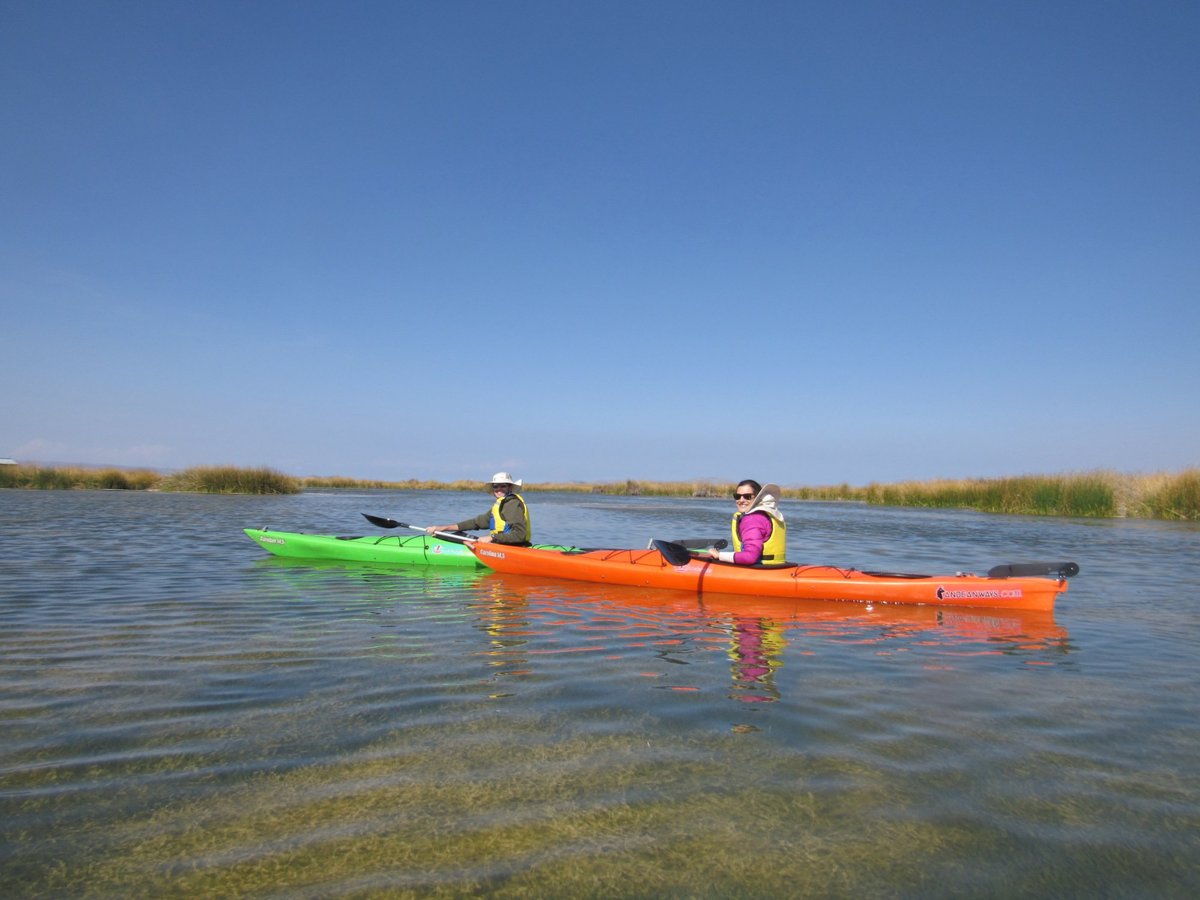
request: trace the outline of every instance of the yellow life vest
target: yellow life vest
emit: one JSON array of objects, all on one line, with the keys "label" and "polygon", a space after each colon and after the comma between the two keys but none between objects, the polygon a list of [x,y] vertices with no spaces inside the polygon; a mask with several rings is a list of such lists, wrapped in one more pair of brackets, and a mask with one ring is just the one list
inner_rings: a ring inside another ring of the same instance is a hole
[{"label": "yellow life vest", "polygon": [[502,503],[510,497],[515,497],[520,503],[524,519],[526,534],[525,541],[532,544],[532,533],[528,508],[520,495],[513,491],[495,501],[490,514],[490,529],[492,534],[496,535],[509,530],[510,525],[503,520],[500,510]]},{"label": "yellow life vest", "polygon": [[[762,512],[770,521],[773,528],[764,545],[760,563],[765,566],[778,566],[786,563],[786,524],[760,508],[751,510],[747,512]],[[739,532],[738,525],[744,513],[738,513],[733,516],[731,524],[733,549],[735,553],[742,551],[742,542]]]}]

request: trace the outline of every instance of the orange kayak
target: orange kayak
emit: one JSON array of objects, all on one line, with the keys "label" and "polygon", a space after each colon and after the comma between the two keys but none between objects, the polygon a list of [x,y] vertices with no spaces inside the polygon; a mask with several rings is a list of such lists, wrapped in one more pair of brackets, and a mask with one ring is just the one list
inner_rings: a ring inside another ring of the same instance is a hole
[{"label": "orange kayak", "polygon": [[[663,549],[603,549],[573,552],[472,542],[467,545],[482,563],[497,572],[552,577],[583,581],[709,593],[807,599],[1045,611],[1052,610],[1057,596],[1068,588],[1065,575],[1078,573],[1075,563],[999,566],[989,575],[964,574],[936,575],[872,572],[817,565],[793,565],[771,568],[741,566],[689,556],[680,545],[657,542]],[[1027,576],[1019,573],[1044,566],[1048,571],[1058,566],[1058,577]]]}]

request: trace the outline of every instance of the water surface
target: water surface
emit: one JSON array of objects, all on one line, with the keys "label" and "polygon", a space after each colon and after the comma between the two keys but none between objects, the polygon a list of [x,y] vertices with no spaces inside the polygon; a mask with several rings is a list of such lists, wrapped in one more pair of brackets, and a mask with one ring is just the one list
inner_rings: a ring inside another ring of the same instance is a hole
[{"label": "water surface", "polygon": [[[723,598],[440,569],[301,564],[269,557],[240,532],[246,526],[338,534],[378,533],[358,513],[440,523],[479,512],[490,502],[484,493],[326,492],[278,498],[0,490],[0,896],[453,896],[476,892],[499,896],[1195,896],[1200,889],[1200,692],[1197,675],[1200,528],[1167,523],[1038,519],[785,501],[791,560],[904,571],[982,571],[999,562],[1073,558],[1083,569],[1052,615]],[[723,536],[731,509],[728,501],[530,494],[537,539],[597,546],[644,546],[649,539]]]}]

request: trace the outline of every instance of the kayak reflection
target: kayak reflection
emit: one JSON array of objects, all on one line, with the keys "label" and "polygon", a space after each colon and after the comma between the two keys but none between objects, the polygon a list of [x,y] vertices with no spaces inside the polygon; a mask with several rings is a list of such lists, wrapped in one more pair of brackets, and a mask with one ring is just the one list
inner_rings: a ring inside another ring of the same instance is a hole
[{"label": "kayak reflection", "polygon": [[605,659],[649,651],[661,662],[686,664],[705,652],[723,652],[730,662],[731,697],[743,702],[770,703],[782,697],[776,676],[788,659],[809,653],[823,641],[879,645],[879,654],[915,647],[956,657],[1005,654],[1030,664],[1050,663],[1068,653],[1068,632],[1048,612],[848,603],[773,598],[694,596],[675,591],[577,582],[551,582],[532,576],[493,573],[472,585],[480,627],[491,637],[491,664],[498,674],[529,675],[537,655],[601,653]]},{"label": "kayak reflection", "polygon": [[[413,597],[434,598],[459,596],[472,585],[489,576],[486,570],[475,568],[429,566],[398,566],[393,564],[329,559],[304,559],[270,556],[255,560],[254,568],[272,575],[298,599],[316,596],[332,574],[343,580],[336,591],[340,600],[354,595],[362,603],[394,603],[398,598]],[[352,581],[362,589],[361,594],[347,595],[344,589],[344,580]]]}]

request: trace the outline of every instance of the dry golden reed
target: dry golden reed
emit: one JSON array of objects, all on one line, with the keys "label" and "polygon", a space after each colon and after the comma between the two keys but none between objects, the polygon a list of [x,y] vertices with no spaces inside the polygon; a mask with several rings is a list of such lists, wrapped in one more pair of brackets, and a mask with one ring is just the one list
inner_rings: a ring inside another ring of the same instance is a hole
[{"label": "dry golden reed", "polygon": [[0,488],[147,490],[156,486],[163,477],[161,473],[146,469],[95,468],[79,466],[49,467],[32,465],[0,465]]},{"label": "dry golden reed", "polygon": [[286,494],[299,493],[301,489],[300,481],[293,477],[285,475],[267,467],[243,468],[228,466],[204,466],[190,468],[166,477],[157,486],[159,490],[225,494]]},{"label": "dry golden reed", "polygon": [[[1200,521],[1200,468],[1192,467],[1177,473],[1124,474],[1106,470],[1057,475],[1027,475],[996,478],[946,479],[866,485],[795,486],[782,488],[783,499],[833,502],[844,501],[878,505],[935,508],[966,508],[1006,514],[1078,517],[1120,517]],[[0,488],[157,490],[217,493],[276,494],[316,489],[448,490],[479,491],[482,483],[474,480],[440,481],[412,479],[401,481],[367,480],[333,476],[290,477],[269,468],[195,467],[171,474],[114,468],[58,467],[0,465]],[[723,498],[731,496],[735,483],[706,479],[669,482],[627,479],[613,482],[542,482],[523,485],[522,492],[558,492],[629,496]]]}]

